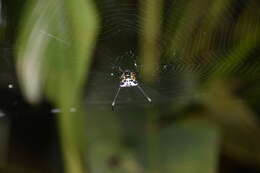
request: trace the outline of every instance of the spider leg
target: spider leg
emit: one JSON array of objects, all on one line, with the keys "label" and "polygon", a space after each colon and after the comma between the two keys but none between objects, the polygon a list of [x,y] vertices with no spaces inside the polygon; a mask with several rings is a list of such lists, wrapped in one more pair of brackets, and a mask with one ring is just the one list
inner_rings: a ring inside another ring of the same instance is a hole
[{"label": "spider leg", "polygon": [[140,72],[140,66],[135,59],[134,62],[135,72],[138,73]]},{"label": "spider leg", "polygon": [[118,68],[121,73],[125,73],[124,72],[120,66],[118,67],[120,68]]},{"label": "spider leg", "polygon": [[116,100],[121,89],[120,85],[119,87],[116,94],[112,103],[112,109],[114,112],[114,108]]},{"label": "spider leg", "polygon": [[151,98],[149,97],[139,85],[137,85],[138,88],[141,92],[146,98],[149,102],[152,102]]}]

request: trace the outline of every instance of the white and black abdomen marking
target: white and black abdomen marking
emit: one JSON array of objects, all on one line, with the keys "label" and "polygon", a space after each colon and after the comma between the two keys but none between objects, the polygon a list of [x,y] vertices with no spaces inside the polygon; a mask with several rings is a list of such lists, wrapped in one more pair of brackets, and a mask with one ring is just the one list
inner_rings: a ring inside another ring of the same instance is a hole
[{"label": "white and black abdomen marking", "polygon": [[128,78],[123,78],[120,83],[120,87],[133,87],[138,86],[138,82],[135,80],[130,78],[130,77]]}]

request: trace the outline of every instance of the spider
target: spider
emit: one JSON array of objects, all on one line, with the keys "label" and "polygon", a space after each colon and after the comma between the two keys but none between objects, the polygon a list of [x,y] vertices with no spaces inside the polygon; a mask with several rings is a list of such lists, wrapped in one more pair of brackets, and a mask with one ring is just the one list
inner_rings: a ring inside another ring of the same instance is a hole
[{"label": "spider", "polygon": [[131,71],[127,69],[126,70],[122,70],[120,66],[119,69],[119,71],[123,74],[120,77],[120,82],[119,87],[117,91],[113,101],[112,104],[112,110],[114,110],[114,108],[116,101],[117,98],[121,89],[122,88],[137,87],[147,100],[150,102],[152,101],[151,99],[144,91],[140,86],[137,80],[136,79],[136,73]]}]

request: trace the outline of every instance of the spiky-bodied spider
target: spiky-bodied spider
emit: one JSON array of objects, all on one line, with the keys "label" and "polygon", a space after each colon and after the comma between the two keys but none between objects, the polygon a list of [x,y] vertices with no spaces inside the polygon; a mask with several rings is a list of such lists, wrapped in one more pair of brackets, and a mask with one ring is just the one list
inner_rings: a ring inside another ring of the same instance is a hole
[{"label": "spiky-bodied spider", "polygon": [[122,88],[137,87],[147,100],[150,102],[152,101],[150,97],[148,96],[140,86],[136,78],[136,73],[127,69],[126,70],[122,70],[120,66],[119,69],[119,71],[122,73],[120,77],[120,82],[119,87],[117,91],[113,101],[112,104],[112,110],[114,110],[114,108],[116,101],[117,98],[121,89]]}]

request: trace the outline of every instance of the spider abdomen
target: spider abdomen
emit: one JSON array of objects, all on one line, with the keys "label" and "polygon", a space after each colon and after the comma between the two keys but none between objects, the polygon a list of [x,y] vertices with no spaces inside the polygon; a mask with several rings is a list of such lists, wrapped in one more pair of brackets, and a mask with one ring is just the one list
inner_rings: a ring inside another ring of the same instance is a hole
[{"label": "spider abdomen", "polygon": [[123,79],[120,83],[120,87],[134,87],[138,85],[138,82],[137,81],[130,78],[127,78]]}]

